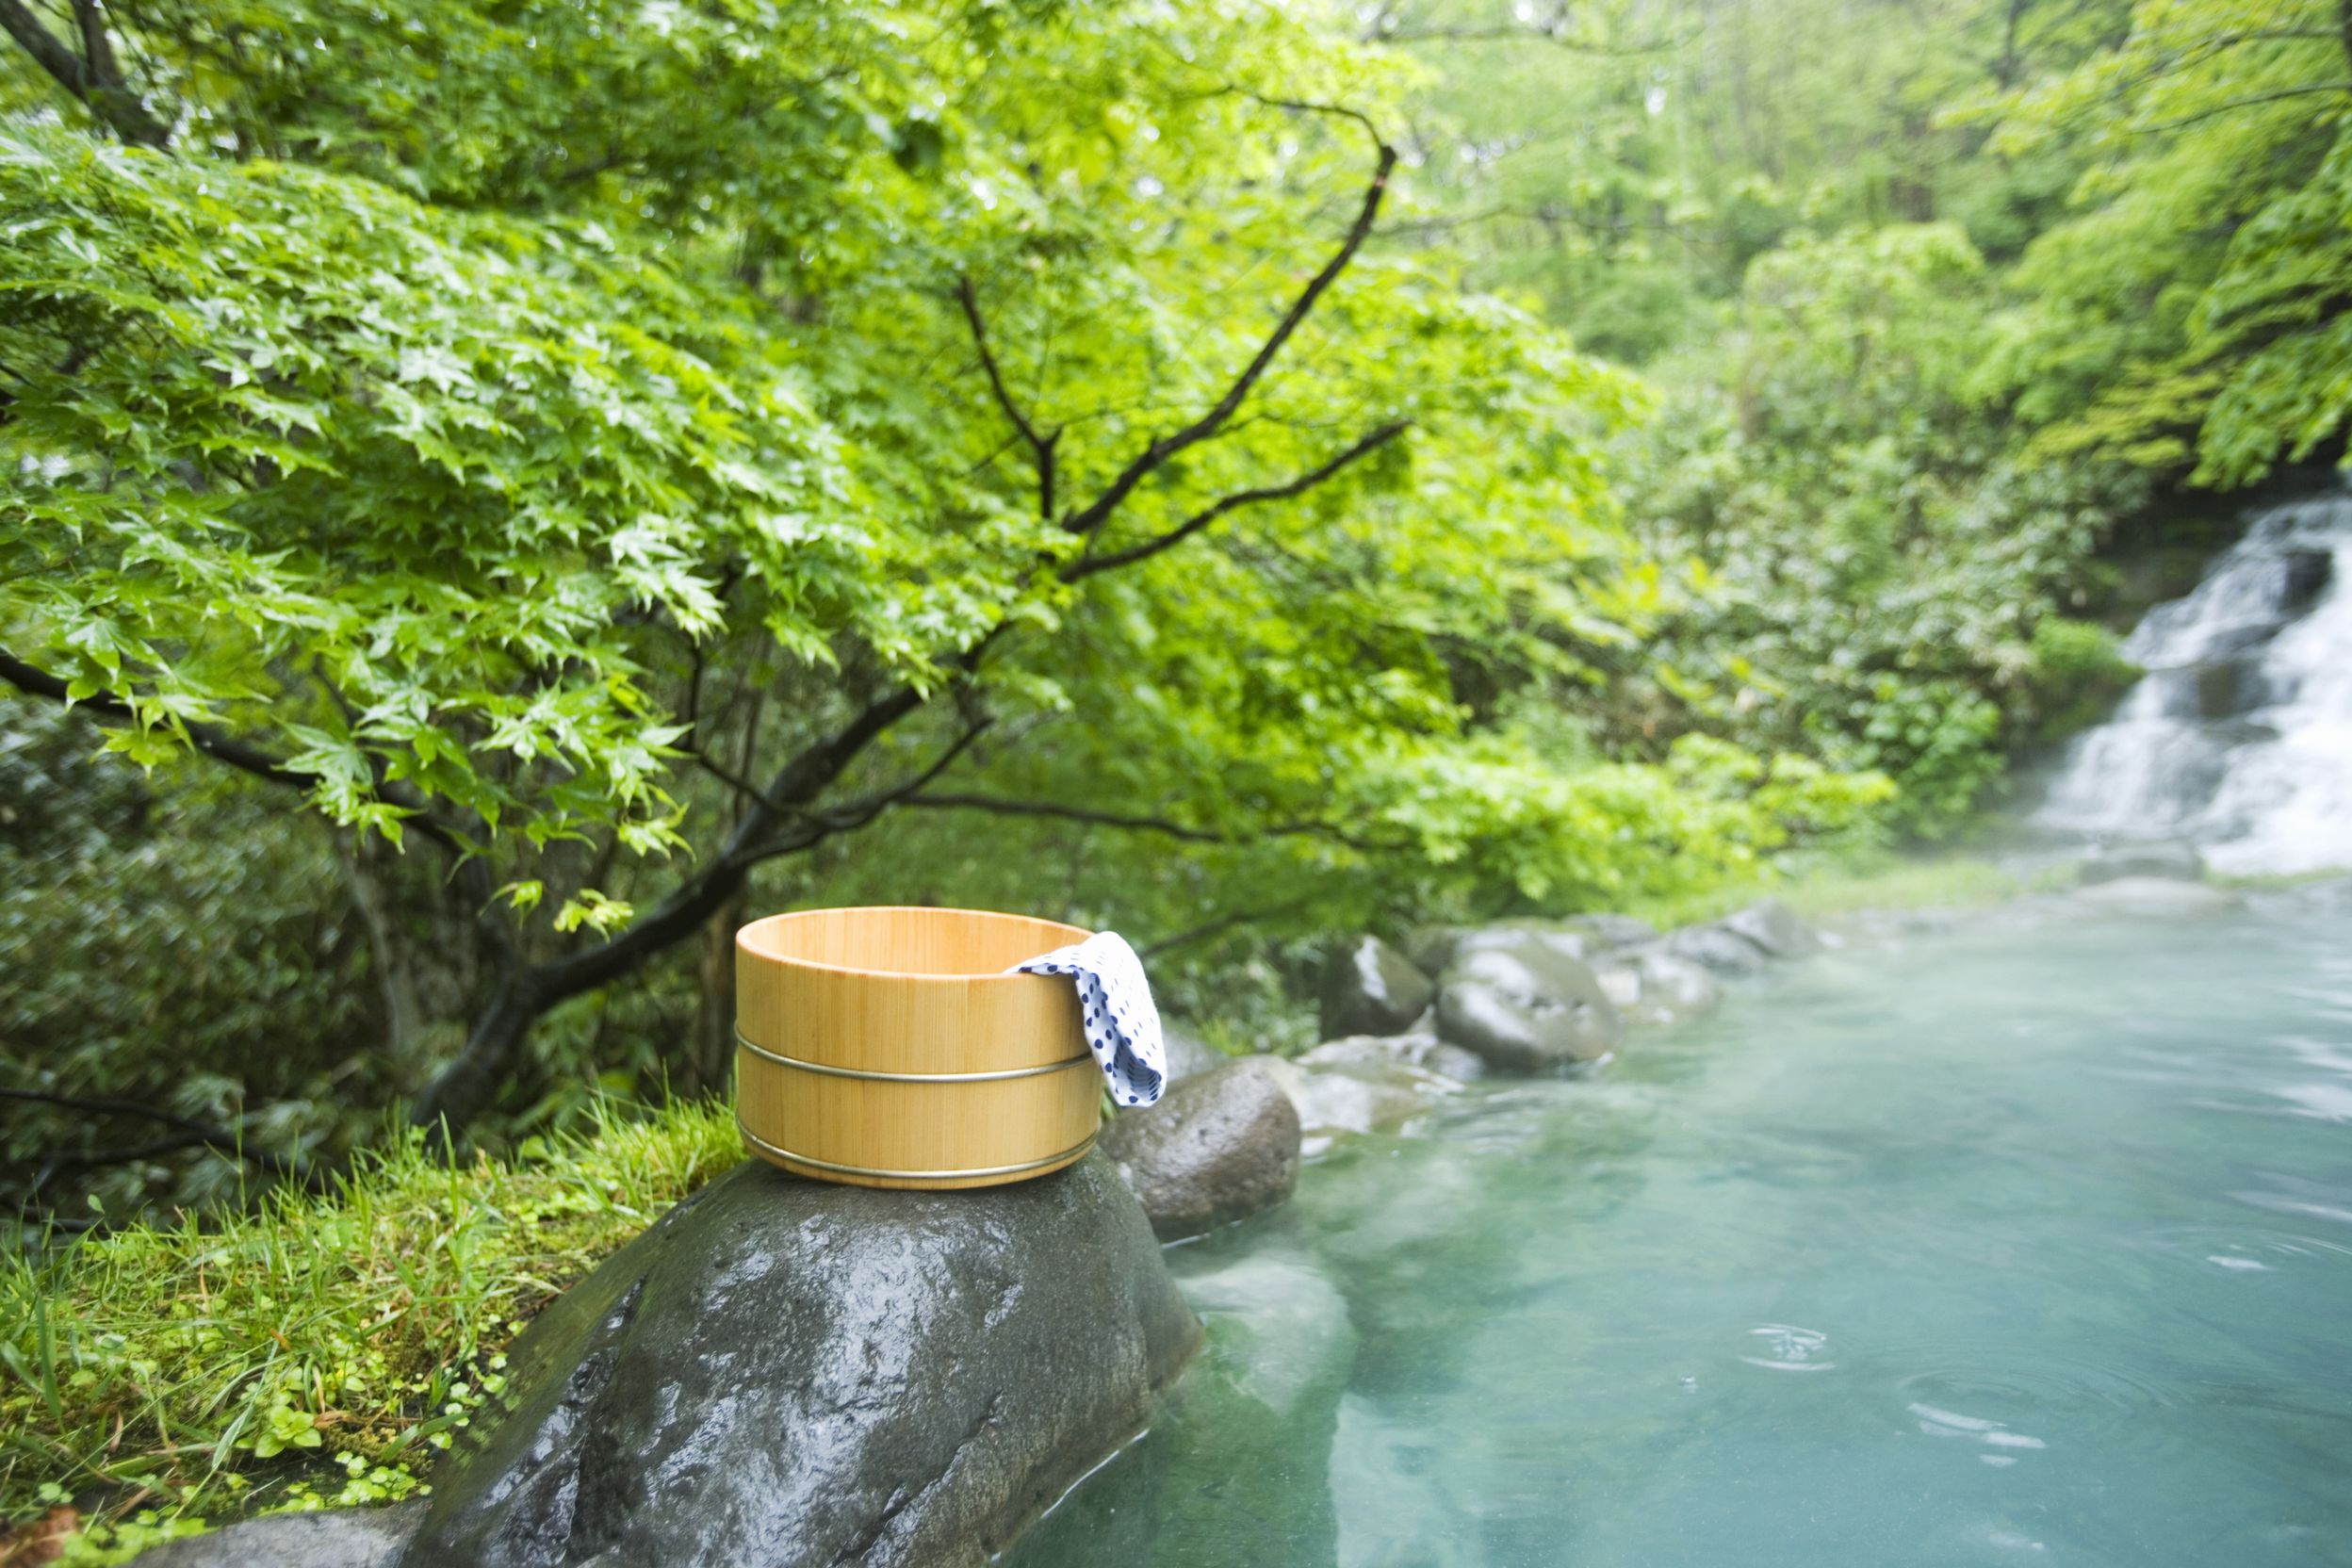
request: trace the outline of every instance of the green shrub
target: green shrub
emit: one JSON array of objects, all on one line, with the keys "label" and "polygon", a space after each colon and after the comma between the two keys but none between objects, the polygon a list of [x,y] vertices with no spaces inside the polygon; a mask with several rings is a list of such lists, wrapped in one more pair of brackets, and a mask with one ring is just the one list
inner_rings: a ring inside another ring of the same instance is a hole
[{"label": "green shrub", "polygon": [[2103,626],[2052,615],[2037,622],[2029,644],[2032,661],[2018,704],[2017,722],[2021,737],[2034,744],[2050,744],[2101,720],[2141,670],[2121,655],[2118,638]]}]

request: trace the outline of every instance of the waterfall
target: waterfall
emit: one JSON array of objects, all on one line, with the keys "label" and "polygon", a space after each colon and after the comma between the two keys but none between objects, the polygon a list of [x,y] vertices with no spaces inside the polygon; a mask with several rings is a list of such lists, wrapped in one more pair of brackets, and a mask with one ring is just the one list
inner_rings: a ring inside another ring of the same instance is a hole
[{"label": "waterfall", "polygon": [[2151,610],[2124,645],[2124,654],[2147,671],[2110,721],[2076,739],[2035,820],[2040,825],[2106,840],[2189,839],[2217,870],[2236,874],[2289,874],[2352,865],[2352,493],[2334,491],[2258,513],[2242,541],[2219,557],[2192,594]]}]

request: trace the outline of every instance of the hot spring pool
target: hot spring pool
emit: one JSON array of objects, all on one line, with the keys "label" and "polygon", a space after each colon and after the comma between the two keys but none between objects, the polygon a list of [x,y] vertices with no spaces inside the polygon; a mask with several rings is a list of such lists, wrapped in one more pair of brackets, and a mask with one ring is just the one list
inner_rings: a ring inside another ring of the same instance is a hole
[{"label": "hot spring pool", "polygon": [[1212,1336],[1176,1404],[1150,1435],[1083,1485],[1007,1558],[1018,1568],[1107,1564],[1212,1568],[2068,1564],[2217,1568],[2352,1563],[2352,915],[2298,907],[2197,923],[2031,923],[2002,915],[1958,934],[1846,949],[1784,971],[1699,1026],[1647,1036],[1593,1079],[1477,1088],[1403,1136],[1366,1140],[1308,1169],[1289,1208],[1169,1254]]}]

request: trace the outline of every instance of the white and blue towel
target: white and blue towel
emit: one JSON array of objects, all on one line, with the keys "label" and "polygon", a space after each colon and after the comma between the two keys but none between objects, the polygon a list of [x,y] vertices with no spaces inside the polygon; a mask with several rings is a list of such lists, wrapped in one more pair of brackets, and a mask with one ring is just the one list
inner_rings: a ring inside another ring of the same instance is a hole
[{"label": "white and blue towel", "polygon": [[1140,960],[1126,940],[1114,932],[1101,932],[1081,942],[1018,964],[1007,972],[1070,975],[1075,980],[1086,1040],[1108,1083],[1115,1103],[1121,1107],[1152,1105],[1160,1098],[1166,1080],[1166,1058],[1160,1021]]}]

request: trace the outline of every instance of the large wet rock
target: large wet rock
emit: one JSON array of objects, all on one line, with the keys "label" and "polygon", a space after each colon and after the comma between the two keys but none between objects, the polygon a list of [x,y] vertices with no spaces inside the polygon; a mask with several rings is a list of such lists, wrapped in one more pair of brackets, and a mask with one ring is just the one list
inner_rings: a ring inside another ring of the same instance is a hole
[{"label": "large wet rock", "polygon": [[339,1510],[281,1514],[235,1524],[216,1531],[167,1543],[134,1558],[131,1568],[392,1568],[404,1545],[423,1522],[426,1505],[419,1499],[382,1508]]},{"label": "large wet rock", "polygon": [[1475,951],[1541,946],[1568,958],[1581,962],[1615,944],[1588,923],[1589,916],[1571,920],[1518,919],[1479,926],[1445,925],[1418,927],[1405,938],[1407,955],[1427,973],[1440,976],[1461,958]]},{"label": "large wet rock", "polygon": [[2197,881],[2203,878],[2206,869],[2201,856],[2194,846],[2180,840],[2113,846],[2085,858],[2078,869],[2078,880],[2086,887],[2130,878],[2149,878]]},{"label": "large wet rock", "polygon": [[1097,1152],[1065,1172],[1012,1185],[965,1192],[902,1192],[824,1185],[748,1164],[683,1204],[543,1313],[514,1351],[511,1413],[438,1475],[427,1522],[400,1560],[406,1568],[626,1568],[653,1564],[725,1563],[736,1568],[805,1568],[852,1562],[874,1568],[973,1567],[1145,1424],[1155,1395],[1194,1351],[1200,1331],[1166,1271],[1149,1223],[1105,1156]]},{"label": "large wet rock", "polygon": [[1301,1125],[1296,1107],[1273,1071],[1258,1059],[1244,1058],[1175,1084],[1153,1107],[1121,1111],[1103,1132],[1098,1145],[1117,1168],[1163,1241],[1195,1235],[1285,1200],[1295,1188],[1300,1161]]},{"label": "large wet rock", "polygon": [[1462,947],[1441,981],[1437,1015],[1438,1032],[1446,1040],[1473,1053],[1497,1071],[1524,1073],[1543,1072],[1599,1057],[1615,1049],[1624,1037],[1621,1018],[1590,967],[1561,951],[1553,934],[1526,933],[1519,941],[1484,940]]},{"label": "large wet rock", "polygon": [[1434,993],[1428,976],[1396,950],[1378,939],[1364,936],[1333,955],[1326,972],[1321,994],[1320,1023],[1324,1037],[1402,1033],[1429,1008]]}]

